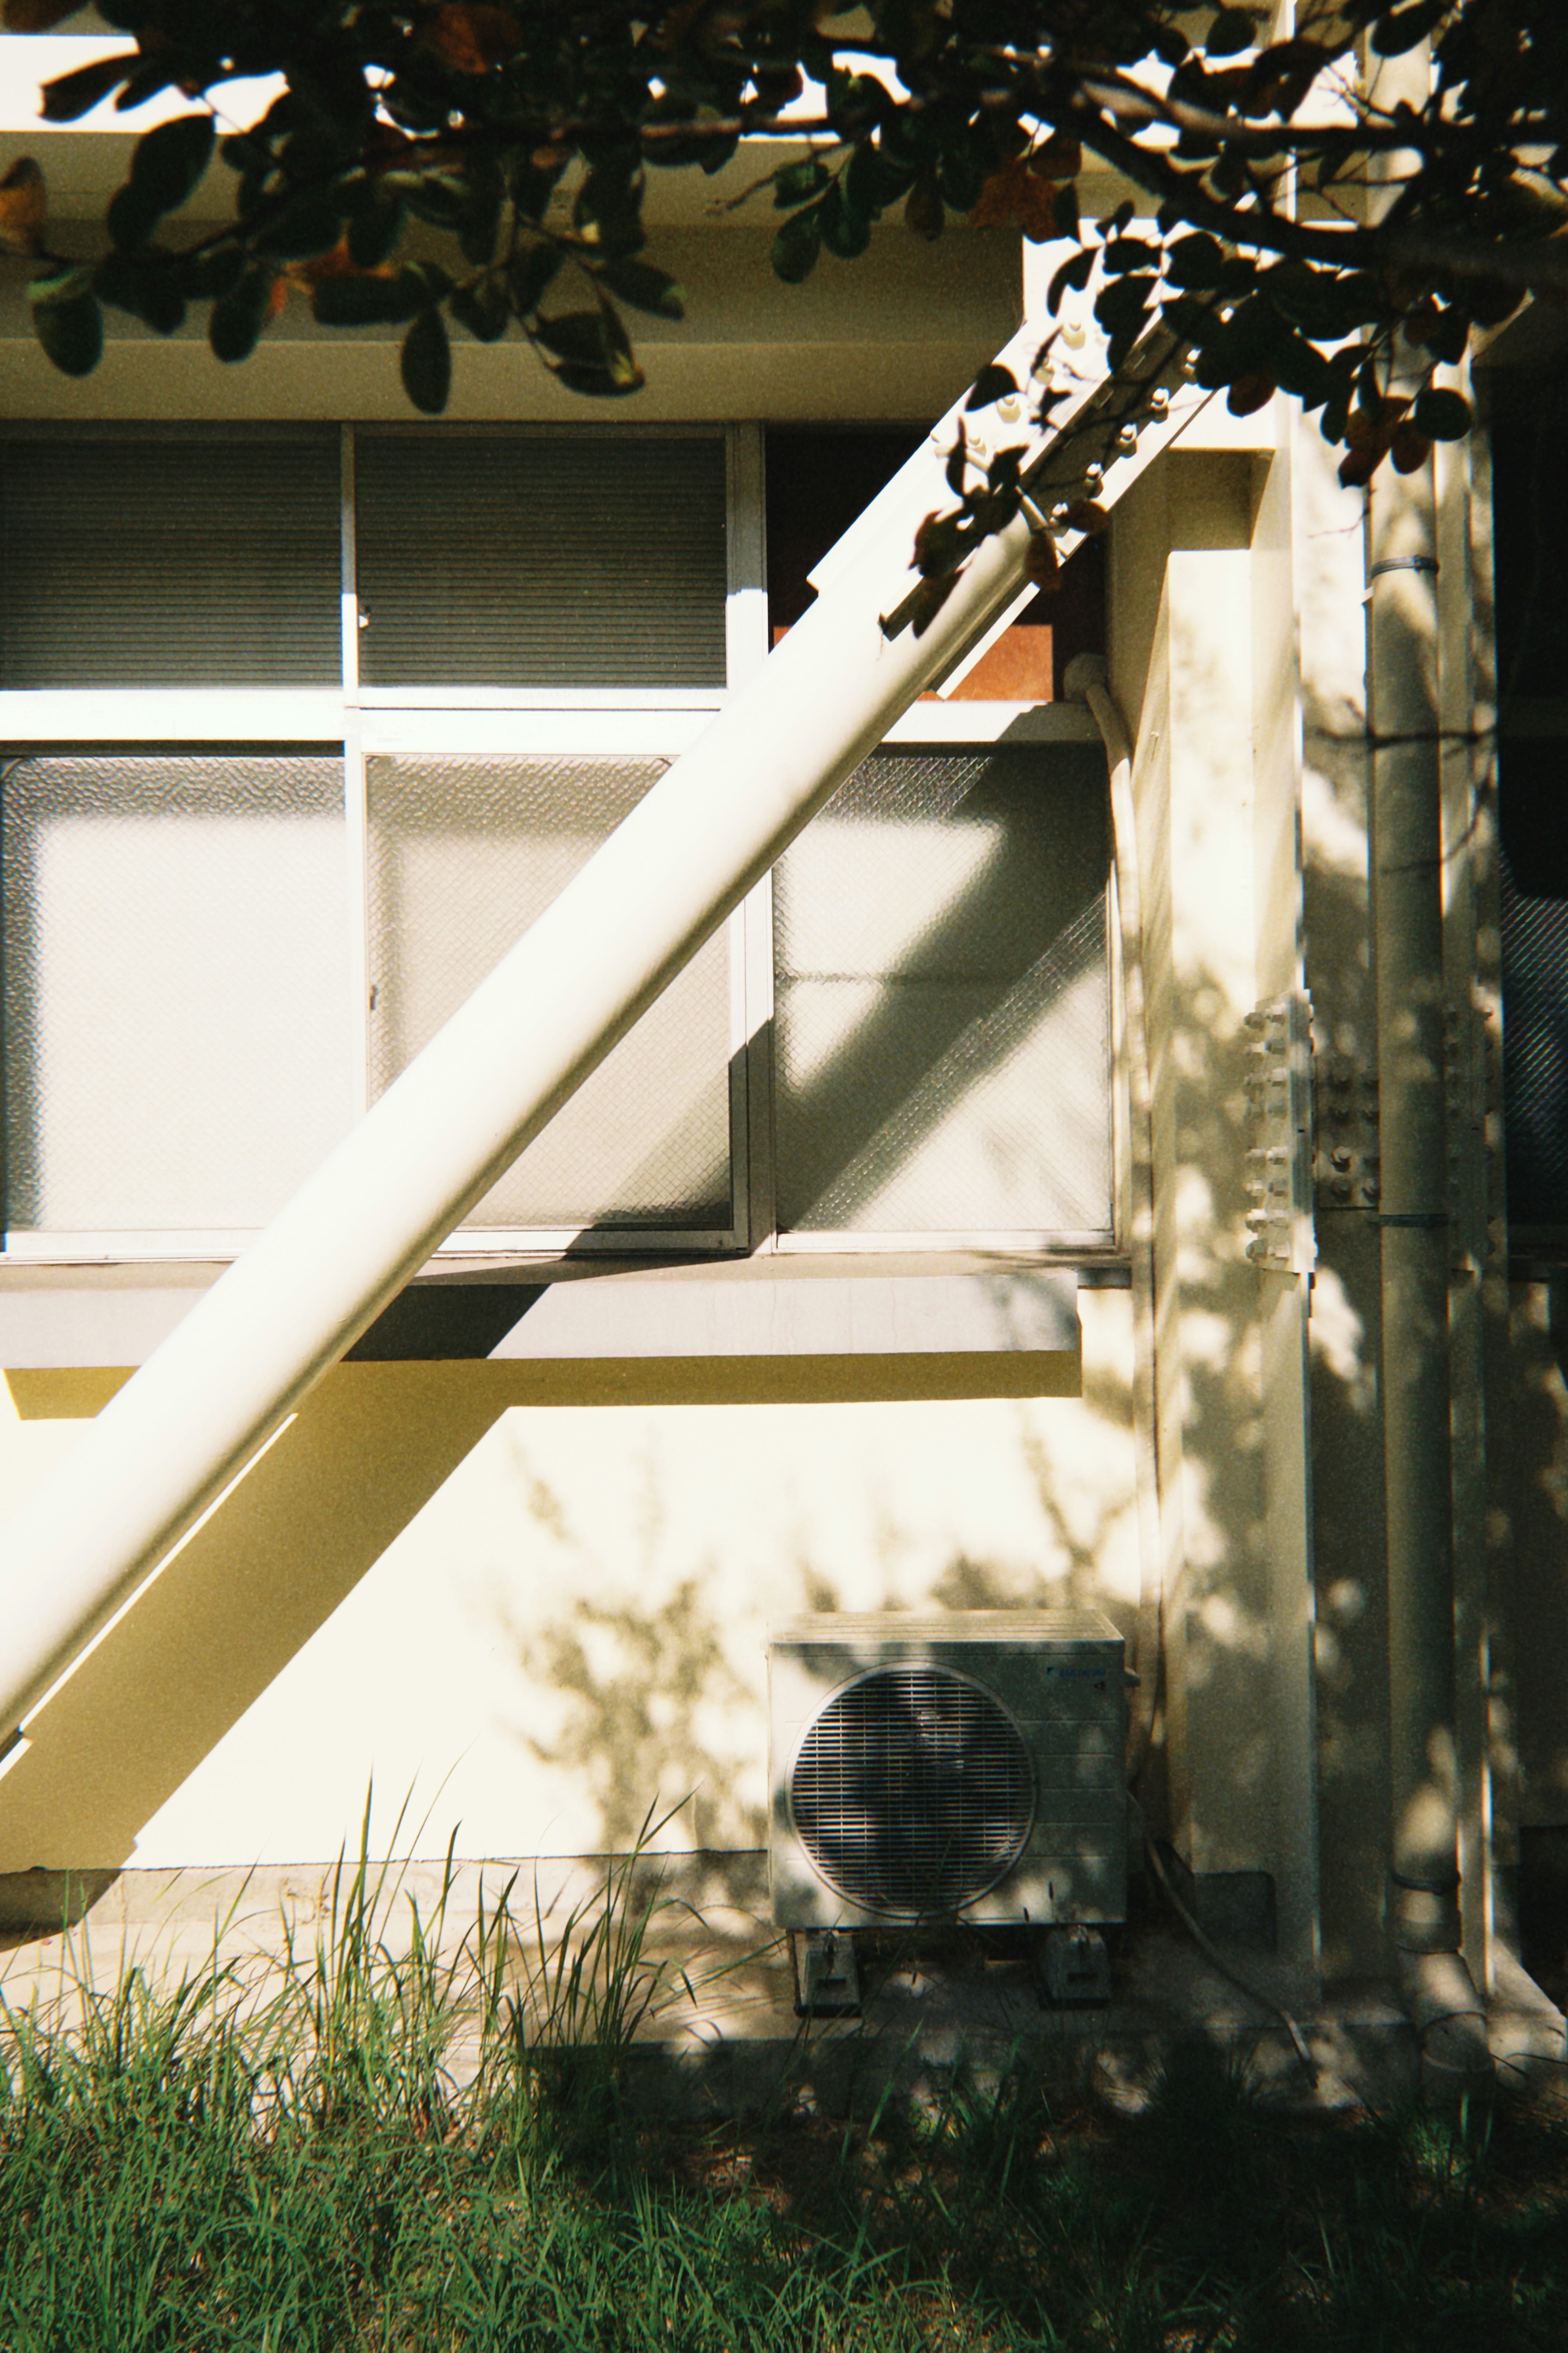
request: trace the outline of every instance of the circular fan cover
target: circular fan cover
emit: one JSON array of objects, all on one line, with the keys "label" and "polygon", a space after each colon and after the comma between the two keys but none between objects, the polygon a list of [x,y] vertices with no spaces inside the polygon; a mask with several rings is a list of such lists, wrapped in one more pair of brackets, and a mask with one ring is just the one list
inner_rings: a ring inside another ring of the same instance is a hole
[{"label": "circular fan cover", "polygon": [[836,1694],[808,1731],[794,1771],[790,1794],[796,1831],[819,1873],[838,1893],[868,1909],[910,1917],[951,1912],[991,1888],[1018,1859],[1032,1824],[1034,1792],[1030,1758],[1016,1725],[994,1698],[963,1676],[943,1668],[912,1663],[872,1672]]}]

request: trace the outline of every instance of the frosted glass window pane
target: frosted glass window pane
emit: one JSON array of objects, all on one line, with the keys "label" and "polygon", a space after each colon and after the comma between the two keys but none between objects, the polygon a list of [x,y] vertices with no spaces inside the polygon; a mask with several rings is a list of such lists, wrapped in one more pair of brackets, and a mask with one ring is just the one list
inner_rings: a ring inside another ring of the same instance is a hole
[{"label": "frosted glass window pane", "polygon": [[372,685],[666,688],[722,686],[725,680],[725,451],[720,438],[562,439],[481,435],[378,437],[356,436],[357,574],[363,620],[360,649],[362,678]]},{"label": "frosted glass window pane", "polygon": [[0,683],[8,688],[300,687],[337,684],[341,677],[340,449],[336,432],[312,438],[16,438],[0,455]]},{"label": "frosted glass window pane", "polygon": [[1110,1229],[1111,1156],[1106,902],[1108,848],[1104,759],[1089,745],[874,754],[812,822],[775,869],[775,1124],[779,1220],[782,1229],[914,1233],[1009,1230],[1100,1236]]},{"label": "frosted glass window pane", "polygon": [[351,1112],[342,765],[337,758],[168,756],[25,758],[6,768],[3,798],[7,1223],[14,1228],[74,1230],[254,1227],[266,1221],[344,1134]]},{"label": "frosted glass window pane", "polygon": [[[370,760],[374,1085],[383,1090],[500,960],[668,765],[659,759],[375,759]],[[722,933],[704,948],[465,1222],[505,1228],[646,1227],[709,1229],[731,1226],[728,948]]]}]

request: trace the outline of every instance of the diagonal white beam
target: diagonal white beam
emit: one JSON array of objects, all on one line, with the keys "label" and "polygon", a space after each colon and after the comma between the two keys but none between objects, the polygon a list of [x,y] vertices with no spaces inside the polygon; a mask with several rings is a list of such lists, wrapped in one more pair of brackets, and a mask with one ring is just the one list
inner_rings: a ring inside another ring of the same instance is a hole
[{"label": "diagonal white beam", "polygon": [[[542,1128],[920,693],[948,671],[1022,586],[1031,523],[1025,515],[980,547],[925,635],[880,626],[909,596],[911,522],[952,502],[942,473],[951,417],[836,552],[819,600],[473,996],[95,1421],[68,1460],[0,1535],[0,1744],[30,1713],[392,1297]],[[1092,364],[1069,385],[1047,433],[984,419],[994,441],[1027,442],[1025,476],[1041,509],[1079,488],[1086,461],[1103,468],[1102,500],[1114,500],[1200,406],[1169,337],[1152,336],[1117,379]],[[1039,331],[1027,329],[1001,357],[1023,379],[1034,360]],[[1124,420],[1148,411],[1151,392],[1163,396],[1162,413],[1135,435]]]}]

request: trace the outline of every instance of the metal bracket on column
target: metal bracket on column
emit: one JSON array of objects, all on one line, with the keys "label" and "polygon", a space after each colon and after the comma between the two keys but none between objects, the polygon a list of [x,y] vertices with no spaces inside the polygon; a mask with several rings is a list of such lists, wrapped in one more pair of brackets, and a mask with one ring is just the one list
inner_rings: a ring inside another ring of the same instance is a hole
[{"label": "metal bracket on column", "polygon": [[1261,1267],[1292,1274],[1311,1273],[1316,1257],[1312,1208],[1311,1007],[1306,992],[1299,990],[1260,1005],[1246,1017],[1252,1037],[1246,1085],[1250,1105],[1253,1142],[1247,1155],[1246,1189],[1248,1198],[1247,1258]]},{"label": "metal bracket on column", "polygon": [[1444,1008],[1444,1045],[1451,1271],[1479,1271],[1488,1261],[1486,1118],[1488,1039],[1484,1018],[1476,1007],[1450,1002]]},{"label": "metal bracket on column", "polygon": [[1372,1062],[1357,1052],[1320,1050],[1315,1060],[1315,1195],[1318,1212],[1340,1210],[1375,1211],[1380,1201],[1380,1176],[1377,1076]]}]

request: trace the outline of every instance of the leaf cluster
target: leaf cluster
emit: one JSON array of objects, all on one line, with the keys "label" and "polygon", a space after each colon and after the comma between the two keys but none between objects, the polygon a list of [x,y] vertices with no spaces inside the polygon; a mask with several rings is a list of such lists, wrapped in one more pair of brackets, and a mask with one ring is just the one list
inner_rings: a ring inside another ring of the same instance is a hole
[{"label": "leaf cluster", "polygon": [[[1461,395],[1440,376],[1531,290],[1562,292],[1568,278],[1568,12],[1558,0],[1301,0],[1289,37],[1271,41],[1262,0],[1192,10],[1169,0],[878,0],[841,22],[798,0],[103,0],[127,47],[47,85],[45,116],[69,122],[110,100],[123,113],[174,88],[194,109],[146,133],[106,214],[110,251],[91,264],[43,250],[26,192],[37,332],[55,364],[79,375],[97,364],[106,303],[172,334],[198,306],[219,359],[243,361],[291,294],[334,328],[401,328],[403,382],[418,409],[439,414],[449,395],[453,331],[489,343],[516,332],[572,391],[624,396],[644,381],[626,313],[679,320],[682,290],[646,253],[645,196],[655,171],[721,171],[745,138],[790,142],[756,187],[776,209],[773,270],[797,284],[827,256],[853,261],[889,215],[928,242],[953,217],[1075,243],[1057,290],[1101,276],[1095,308],[1118,364],[1156,322],[1194,346],[1199,377],[1243,413],[1282,390],[1317,414],[1352,481],[1465,428]],[[1362,65],[1426,43],[1433,61],[1428,101],[1381,108]],[[276,76],[280,94],[255,127],[220,139],[214,122],[229,82]],[[1095,232],[1079,220],[1083,172],[1113,172],[1139,193]],[[39,30],[70,16],[72,0],[5,0],[12,30]],[[202,219],[169,229],[200,191]]]}]

